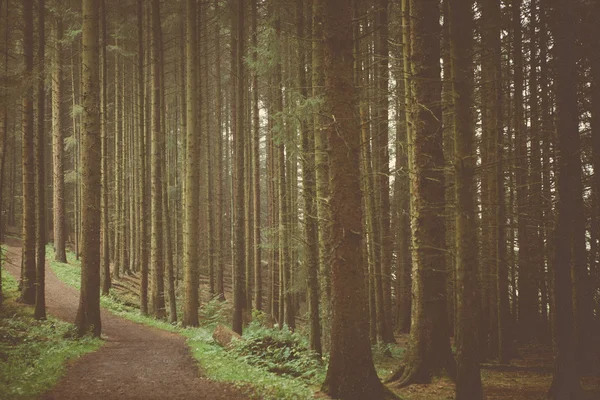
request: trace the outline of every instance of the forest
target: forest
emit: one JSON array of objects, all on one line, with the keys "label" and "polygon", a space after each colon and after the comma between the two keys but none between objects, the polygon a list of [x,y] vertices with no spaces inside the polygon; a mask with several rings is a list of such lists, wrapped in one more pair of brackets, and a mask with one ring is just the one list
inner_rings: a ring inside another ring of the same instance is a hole
[{"label": "forest", "polygon": [[590,400],[600,398],[600,123],[600,1],[589,0],[0,0],[0,398],[95,399],[281,399],[330,398],[346,400],[421,399],[515,399]]}]

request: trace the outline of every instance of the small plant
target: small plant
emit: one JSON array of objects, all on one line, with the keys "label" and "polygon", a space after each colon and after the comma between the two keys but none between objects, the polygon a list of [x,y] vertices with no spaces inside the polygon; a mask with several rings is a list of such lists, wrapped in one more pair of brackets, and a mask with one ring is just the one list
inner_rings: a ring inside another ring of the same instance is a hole
[{"label": "small plant", "polygon": [[306,338],[298,333],[294,333],[286,326],[281,329],[262,327],[256,319],[249,326],[244,336],[244,340],[238,341],[234,344],[231,352],[249,364],[261,367],[270,372],[301,379],[308,384],[318,384],[325,371],[321,358],[315,353],[308,349]]}]

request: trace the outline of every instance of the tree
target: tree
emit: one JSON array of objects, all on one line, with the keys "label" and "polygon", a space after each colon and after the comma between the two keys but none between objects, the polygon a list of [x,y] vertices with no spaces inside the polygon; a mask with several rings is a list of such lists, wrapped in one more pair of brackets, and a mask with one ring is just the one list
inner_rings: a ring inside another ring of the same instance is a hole
[{"label": "tree", "polygon": [[55,258],[57,262],[67,263],[65,247],[66,238],[65,225],[65,193],[64,170],[64,124],[65,120],[63,103],[64,81],[62,65],[63,63],[63,22],[61,16],[55,16],[54,29],[55,37],[52,72],[52,135],[53,141],[52,146],[53,158],[53,216]]},{"label": "tree", "polygon": [[23,52],[25,69],[24,74],[28,83],[24,95],[22,109],[23,117],[22,126],[23,200],[23,226],[22,288],[20,299],[27,304],[35,304],[36,262],[36,217],[35,192],[34,120],[33,87],[30,83],[33,77],[33,8],[34,0],[25,0],[23,9],[24,23]]},{"label": "tree", "polygon": [[575,37],[572,27],[575,23],[575,12],[573,7],[565,2],[553,0],[551,14],[553,18],[552,30],[555,40],[554,52],[556,63],[556,116],[558,143],[557,216],[555,235],[555,258],[553,287],[555,299],[556,315],[553,324],[556,354],[553,380],[547,398],[559,400],[580,399],[583,395],[577,368],[571,272],[574,261],[572,245],[576,212],[573,208],[578,195],[576,181],[581,175],[579,125],[577,107]]},{"label": "tree", "polygon": [[186,210],[184,222],[184,257],[183,261],[185,270],[184,281],[186,295],[184,305],[183,326],[198,326],[198,307],[199,303],[198,296],[198,270],[199,266],[198,247],[195,241],[199,236],[199,227],[198,223],[199,213],[199,187],[200,167],[198,158],[200,133],[196,126],[197,88],[196,61],[196,40],[197,36],[196,29],[196,0],[186,0],[186,99],[187,109],[186,118],[187,138],[186,165],[185,202]]},{"label": "tree", "polygon": [[147,219],[148,215],[147,180],[147,156],[146,151],[149,140],[149,133],[144,122],[146,113],[144,84],[146,73],[144,66],[145,61],[143,21],[144,15],[144,8],[142,0],[137,0],[137,11],[138,15],[137,19],[138,47],[138,105],[140,137],[138,139],[139,143],[138,164],[140,169],[138,182],[140,219],[139,245],[140,249],[140,270],[141,274],[140,295],[141,310],[143,315],[148,313],[148,251],[148,238]]},{"label": "tree", "polygon": [[437,375],[445,369],[451,377],[455,375],[455,363],[450,346],[445,293],[447,273],[445,265],[444,194],[444,157],[442,147],[441,108],[440,53],[439,35],[431,33],[440,31],[440,17],[439,2],[435,0],[412,0],[410,4],[411,26],[411,77],[410,118],[413,122],[410,147],[411,179],[412,196],[411,202],[413,249],[413,295],[412,320],[408,350],[402,366],[390,377],[389,381],[398,381],[399,387],[415,383],[428,383],[433,375]]},{"label": "tree", "polygon": [[235,64],[236,68],[235,85],[236,121],[235,125],[234,162],[234,223],[233,227],[234,239],[234,287],[233,294],[234,298],[233,319],[232,325],[233,331],[242,334],[243,314],[245,299],[245,254],[244,215],[244,174],[245,166],[244,159],[245,137],[244,127],[245,117],[244,113],[245,107],[244,99],[245,91],[244,68],[244,6],[244,0],[238,0],[234,4],[235,13],[232,17],[232,34],[236,35],[236,53]]},{"label": "tree", "polygon": [[456,399],[474,400],[483,398],[479,362],[477,332],[478,320],[476,311],[478,307],[477,272],[478,267],[477,256],[477,227],[475,211],[475,153],[474,149],[475,123],[473,112],[473,85],[474,81],[473,60],[473,47],[474,25],[472,12],[473,0],[459,0],[451,2],[450,13],[450,44],[453,92],[454,96],[454,155],[456,207],[456,232],[457,254],[456,259],[457,281],[456,350],[457,358]]},{"label": "tree", "polygon": [[101,163],[100,105],[99,64],[99,2],[95,0],[82,0],[82,17],[83,21],[82,36],[83,124],[81,163],[82,187],[82,232],[81,245],[82,265],[80,300],[76,320],[78,332],[81,336],[89,333],[99,338],[101,332],[100,301],[100,227],[101,223],[100,196],[101,181],[100,177]]},{"label": "tree", "polygon": [[161,121],[161,104],[163,100],[160,88],[160,79],[161,63],[160,50],[162,38],[161,33],[160,0],[153,0],[151,6],[151,23],[152,31],[151,50],[151,73],[152,77],[151,90],[152,107],[151,114],[151,183],[151,264],[153,269],[152,280],[152,314],[160,320],[166,316],[164,292],[164,263],[162,209],[162,198],[163,172],[161,166],[161,160],[163,135]]},{"label": "tree", "polygon": [[343,399],[382,399],[385,391],[374,369],[370,345],[364,269],[361,256],[362,220],[359,169],[360,133],[357,111],[358,101],[353,79],[352,9],[349,2],[342,0],[327,0],[319,11],[323,22],[323,69],[325,78],[323,111],[327,118],[325,128],[329,145],[330,198],[332,218],[331,231],[332,252],[331,257],[332,308],[330,362],[322,390],[332,397]]},{"label": "tree", "polygon": [[38,0],[38,57],[37,61],[38,65],[37,90],[37,122],[35,142],[35,155],[36,161],[35,165],[36,175],[36,284],[35,290],[36,294],[35,307],[34,315],[36,319],[46,319],[45,300],[45,261],[46,227],[45,178],[45,165],[44,161],[45,145],[45,74],[45,15],[44,0]]}]

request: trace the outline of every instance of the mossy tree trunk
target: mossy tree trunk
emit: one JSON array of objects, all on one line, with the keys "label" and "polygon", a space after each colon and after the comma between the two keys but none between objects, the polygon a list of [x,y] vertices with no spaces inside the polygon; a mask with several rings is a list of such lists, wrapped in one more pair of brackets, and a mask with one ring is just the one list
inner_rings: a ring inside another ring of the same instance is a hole
[{"label": "mossy tree trunk", "polygon": [[439,2],[435,0],[420,1],[412,0],[410,4],[411,26],[411,103],[410,107],[414,130],[411,134],[410,154],[411,172],[411,204],[413,247],[413,293],[412,322],[408,350],[403,364],[390,379],[402,386],[414,383],[429,383],[432,377],[446,370],[451,377],[455,375],[455,363],[450,347],[445,290],[447,275],[445,264],[444,193],[444,161],[441,124],[442,114],[441,106],[440,53],[439,35],[431,32],[440,32],[440,15]]}]

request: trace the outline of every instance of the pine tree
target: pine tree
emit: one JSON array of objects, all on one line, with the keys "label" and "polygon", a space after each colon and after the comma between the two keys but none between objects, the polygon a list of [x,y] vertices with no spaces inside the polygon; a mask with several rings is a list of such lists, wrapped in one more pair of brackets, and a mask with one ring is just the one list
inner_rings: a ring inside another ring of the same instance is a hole
[{"label": "pine tree", "polygon": [[332,310],[330,363],[322,390],[332,397],[342,399],[384,399],[384,387],[380,381],[374,368],[368,334],[369,330],[366,302],[367,296],[363,264],[361,259],[362,221],[359,168],[360,136],[357,111],[358,101],[353,80],[353,57],[352,12],[351,5],[346,0],[326,0],[323,8],[317,9],[323,22],[323,69],[325,78],[323,111],[328,118],[325,128],[329,145],[329,170],[331,178],[330,199],[332,216],[331,227],[331,241],[336,244],[331,255]]},{"label": "pine tree", "polygon": [[83,0],[82,54],[83,106],[83,120],[81,165],[82,183],[82,267],[80,297],[80,301],[76,319],[76,323],[79,335],[91,334],[99,338],[101,332],[100,303],[100,197],[101,181],[100,177],[101,157],[100,108],[99,61],[99,2],[92,0]]}]

